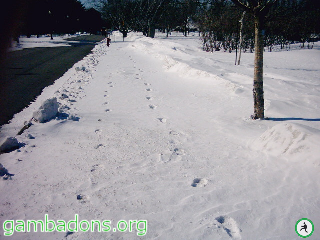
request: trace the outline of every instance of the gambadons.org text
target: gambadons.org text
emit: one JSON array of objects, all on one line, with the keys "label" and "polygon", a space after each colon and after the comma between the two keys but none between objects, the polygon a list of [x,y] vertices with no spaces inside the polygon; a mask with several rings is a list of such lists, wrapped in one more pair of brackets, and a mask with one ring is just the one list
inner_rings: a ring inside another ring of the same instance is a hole
[{"label": "gambadons.org text", "polygon": [[120,220],[112,227],[112,220],[81,220],[80,222],[78,214],[75,214],[75,219],[69,221],[59,220],[50,220],[48,214],[45,214],[44,220],[4,220],[3,225],[4,236],[10,236],[17,232],[44,232],[42,233],[58,231],[59,232],[127,232],[125,231],[132,232],[136,231],[138,236],[142,236],[146,235],[147,231],[147,220]]}]

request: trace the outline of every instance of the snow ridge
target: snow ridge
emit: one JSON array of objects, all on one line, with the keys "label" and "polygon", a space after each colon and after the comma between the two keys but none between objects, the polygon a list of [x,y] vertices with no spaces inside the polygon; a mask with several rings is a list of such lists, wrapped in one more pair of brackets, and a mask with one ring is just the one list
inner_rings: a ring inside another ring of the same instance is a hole
[{"label": "snow ridge", "polygon": [[[291,160],[299,160],[304,159],[304,161],[310,162],[317,165],[320,165],[320,149],[315,145],[320,142],[319,130],[308,127],[300,124],[288,123],[280,123],[265,131],[258,139],[253,142],[253,149],[261,151],[278,157],[283,156]],[[318,150],[315,154],[314,150]]]},{"label": "snow ridge", "polygon": [[186,47],[180,44],[174,42],[168,41],[164,42],[158,39],[147,38],[143,36],[144,37],[136,38],[129,46],[135,49],[138,51],[146,53],[153,56],[158,59],[162,60],[164,69],[169,72],[174,72],[178,74],[178,76],[185,78],[197,79],[197,81],[203,79],[208,79],[218,84],[222,84],[226,86],[230,91],[235,92],[243,87],[240,85],[236,84],[226,79],[210,73],[207,71],[198,69],[188,64],[188,61],[182,59],[192,59],[192,52],[197,52],[201,50],[197,48],[186,49]]}]

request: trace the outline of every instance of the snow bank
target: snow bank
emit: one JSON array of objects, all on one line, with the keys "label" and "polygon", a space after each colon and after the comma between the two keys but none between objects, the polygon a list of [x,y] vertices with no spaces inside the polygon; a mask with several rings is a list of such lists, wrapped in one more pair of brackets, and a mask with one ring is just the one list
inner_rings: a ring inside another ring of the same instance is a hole
[{"label": "snow bank", "polygon": [[33,118],[37,121],[41,123],[47,122],[48,121],[52,119],[58,114],[58,110],[59,106],[56,97],[48,99],[45,101],[44,101],[39,109],[33,113]]},{"label": "snow bank", "polygon": [[[108,48],[105,43],[106,40],[101,40],[92,51],[92,53],[87,55],[84,59],[74,64],[74,66],[68,70],[65,74],[58,79],[51,85],[43,89],[41,94],[37,97],[35,101],[30,103],[29,107],[14,115],[9,124],[1,126],[0,141],[4,140],[5,136],[15,136],[27,120],[28,122],[33,114],[42,114],[38,112],[42,109],[42,104],[49,98],[56,97],[59,102],[58,116],[60,112],[69,119],[74,121],[78,121],[77,112],[73,105],[77,100],[74,98],[81,98],[85,96],[84,91],[85,86],[92,80],[92,73],[99,62],[99,57],[104,55],[107,53],[106,49]],[[63,115],[61,119],[67,119]]]},{"label": "snow bank", "polygon": [[[130,48],[132,48],[138,51],[152,56],[162,61],[163,65],[162,67],[168,72],[176,73],[179,77],[197,80],[207,80],[212,81],[217,84],[222,84],[233,93],[239,93],[239,89],[244,88],[240,85],[232,82],[227,79],[221,77],[216,74],[212,74],[207,67],[202,67],[204,66],[203,62],[199,62],[199,64],[195,64],[191,65],[190,63],[196,53],[197,54],[200,50],[198,46],[196,47],[193,45],[184,45],[168,39],[149,38],[142,36],[138,37],[130,37],[135,40],[132,44],[129,44]],[[195,41],[194,37],[192,41]],[[242,91],[240,89],[240,94]]]},{"label": "snow bank", "polygon": [[268,154],[279,157],[283,156],[289,159],[295,160],[310,161],[315,163],[320,164],[320,150],[316,143],[320,143],[319,131],[306,126],[300,124],[288,123],[281,123],[274,126],[266,131],[255,141],[253,145],[253,149],[264,152]]},{"label": "snow bank", "polygon": [[13,151],[21,147],[22,144],[18,142],[18,140],[16,138],[12,137],[8,137],[6,138],[1,142],[0,147],[0,153],[3,152],[5,153]]},{"label": "snow bank", "polygon": [[19,43],[15,42],[16,41],[12,42],[12,45],[9,51],[14,51],[21,50],[27,48],[46,47],[57,47],[72,46],[64,39],[69,37],[71,37],[67,35],[65,36],[55,36],[53,40],[52,41],[50,36],[43,36],[38,38],[36,37],[26,38],[28,37],[20,37],[19,39]]}]

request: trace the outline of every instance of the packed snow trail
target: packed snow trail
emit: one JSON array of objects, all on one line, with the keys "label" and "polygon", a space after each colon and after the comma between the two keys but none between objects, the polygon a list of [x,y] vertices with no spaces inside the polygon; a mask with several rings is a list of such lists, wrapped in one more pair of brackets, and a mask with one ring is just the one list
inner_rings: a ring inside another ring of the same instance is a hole
[{"label": "packed snow trail", "polygon": [[[304,137],[305,126],[291,123],[280,124],[270,121],[254,121],[249,118],[251,110],[251,96],[246,96],[247,86],[234,83],[239,79],[226,78],[191,66],[192,58],[200,64],[201,54],[189,49],[190,55],[169,56],[179,47],[168,49],[166,40],[148,39],[132,34],[126,42],[113,42],[109,48],[103,42],[89,55],[52,86],[46,89],[36,102],[13,119],[11,125],[4,126],[3,133],[12,134],[38,108],[43,100],[57,96],[61,112],[57,118],[46,123],[35,123],[17,139],[27,145],[19,150],[0,155],[1,162],[13,175],[12,180],[0,181],[1,193],[1,223],[8,219],[43,219],[46,213],[51,220],[63,219],[67,221],[75,219],[75,214],[79,215],[80,220],[111,220],[114,228],[119,220],[148,220],[144,238],[136,235],[138,231],[134,226],[132,232],[127,231],[91,232],[14,233],[13,239],[134,239],[300,239],[294,230],[295,222],[304,216],[310,218],[316,226],[320,224],[319,207],[319,164],[314,157],[311,161],[295,158],[290,161],[282,156],[283,151],[273,151],[271,155],[263,153],[263,145],[272,150],[283,132],[288,132],[287,138],[292,138],[292,142],[280,141],[276,145],[284,148],[289,157],[294,155],[290,151],[301,150],[301,146],[309,147],[309,136],[316,138],[320,135],[309,130]],[[248,144],[257,138],[253,149]],[[172,45],[183,47],[182,42],[176,43]],[[247,79],[246,75],[233,74]],[[143,50],[144,44],[150,47]],[[161,47],[161,41],[166,44]]]}]

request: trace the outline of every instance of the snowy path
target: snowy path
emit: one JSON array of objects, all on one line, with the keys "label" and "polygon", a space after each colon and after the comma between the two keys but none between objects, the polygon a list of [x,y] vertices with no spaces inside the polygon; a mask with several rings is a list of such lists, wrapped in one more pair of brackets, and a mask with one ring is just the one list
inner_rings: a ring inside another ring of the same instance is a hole
[{"label": "snowy path", "polygon": [[[249,119],[251,108],[251,96],[244,95],[249,89],[244,81],[237,85],[238,77],[249,78],[245,70],[241,69],[235,74],[222,69],[231,78],[204,71],[205,65],[198,71],[185,64],[192,61],[200,64],[203,53],[190,52],[188,56],[181,53],[176,55],[163,54],[165,49],[156,45],[162,40],[152,40],[132,37],[132,41],[113,43],[109,49],[105,43],[98,45],[94,53],[79,63],[31,106],[20,115],[21,120],[39,106],[39,100],[56,96],[71,120],[57,119],[44,124],[35,124],[18,139],[27,145],[18,151],[1,155],[1,163],[15,175],[10,181],[0,181],[1,195],[1,223],[6,219],[44,219],[44,214],[49,214],[50,219],[72,220],[77,213],[82,220],[108,219],[115,223],[120,220],[148,220],[147,232],[144,237],[138,237],[136,232],[78,232],[68,235],[67,239],[282,239],[299,239],[294,230],[295,222],[302,217],[307,217],[320,226],[319,203],[319,178],[317,157],[306,163],[294,157],[291,162],[287,159],[277,156],[264,154],[258,143],[253,151],[248,144],[264,133],[264,144],[272,150],[278,150],[268,141],[274,139],[275,145],[285,130],[297,137],[289,138],[288,152],[305,143],[301,137],[305,128],[268,121],[253,121]],[[13,239],[62,239],[67,233],[14,233]],[[18,122],[17,118],[4,131],[14,132]],[[144,52],[143,44],[151,46]],[[183,61],[175,62],[180,57]],[[153,48],[159,49],[157,54]],[[166,45],[171,43],[163,40]],[[177,46],[182,47],[180,41]]]}]

